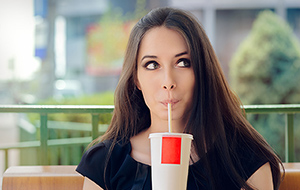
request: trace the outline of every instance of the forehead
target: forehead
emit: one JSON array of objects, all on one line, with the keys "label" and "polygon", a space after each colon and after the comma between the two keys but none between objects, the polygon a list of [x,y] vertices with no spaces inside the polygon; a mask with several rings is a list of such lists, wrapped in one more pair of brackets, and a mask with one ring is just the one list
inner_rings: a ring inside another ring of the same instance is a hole
[{"label": "forehead", "polygon": [[164,55],[175,55],[179,53],[186,52],[188,52],[188,47],[186,42],[182,35],[178,32],[174,30],[166,28],[167,27],[161,26],[160,27],[156,27],[151,29],[147,31],[141,42],[138,54],[138,59],[145,55],[157,55],[155,56]]}]

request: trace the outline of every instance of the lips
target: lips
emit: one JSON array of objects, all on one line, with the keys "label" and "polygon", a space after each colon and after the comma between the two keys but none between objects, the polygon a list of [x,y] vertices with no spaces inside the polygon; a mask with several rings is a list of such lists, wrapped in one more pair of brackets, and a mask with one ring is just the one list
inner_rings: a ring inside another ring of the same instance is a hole
[{"label": "lips", "polygon": [[178,103],[180,101],[175,99],[171,99],[169,100],[165,100],[161,102],[164,106],[168,106],[169,102],[172,106]]}]

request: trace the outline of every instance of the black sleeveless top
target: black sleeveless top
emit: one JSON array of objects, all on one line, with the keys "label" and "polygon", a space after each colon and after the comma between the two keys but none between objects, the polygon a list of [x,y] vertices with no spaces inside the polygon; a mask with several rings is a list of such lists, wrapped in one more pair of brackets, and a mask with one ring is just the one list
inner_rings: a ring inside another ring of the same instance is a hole
[{"label": "black sleeveless top", "polygon": [[[76,171],[90,179],[104,189],[111,190],[151,190],[151,166],[138,162],[130,156],[131,150],[131,146],[130,141],[124,144],[116,144],[112,152],[110,157],[107,156],[111,145],[111,141],[104,141],[92,147],[84,153],[83,157],[76,170]],[[258,152],[247,146],[241,146],[240,150],[238,150],[240,163],[242,164],[244,171],[239,174],[246,180],[258,169],[269,160],[255,153]],[[188,182],[187,187],[188,190],[207,190],[212,189],[210,185],[208,174],[205,170],[203,159],[200,160],[189,166]],[[234,181],[226,171],[226,168],[223,168],[218,163],[211,168],[218,171],[218,176],[216,176],[222,187],[221,189],[240,190],[241,188]],[[206,155],[210,159],[220,160],[221,158],[208,152]],[[105,168],[106,159],[108,159],[108,163],[106,167],[106,172],[104,172]],[[213,152],[215,151],[208,151]]]}]

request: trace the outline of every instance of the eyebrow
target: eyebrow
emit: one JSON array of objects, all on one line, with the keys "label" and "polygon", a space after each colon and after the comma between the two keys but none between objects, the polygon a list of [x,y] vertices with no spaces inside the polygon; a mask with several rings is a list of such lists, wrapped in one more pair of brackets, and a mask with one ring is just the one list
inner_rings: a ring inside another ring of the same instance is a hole
[{"label": "eyebrow", "polygon": [[[157,56],[153,55],[147,55],[143,56],[143,58],[141,60],[141,61],[147,58],[157,58]],[[175,55],[175,57],[180,57],[180,56],[188,54],[188,52],[186,51],[183,52]]]},{"label": "eyebrow", "polygon": [[143,58],[141,60],[141,61],[147,58],[157,58],[157,56],[151,55],[147,55],[143,56]]},{"label": "eyebrow", "polygon": [[186,51],[175,55],[175,57],[180,57],[180,56],[188,54],[188,52]]}]

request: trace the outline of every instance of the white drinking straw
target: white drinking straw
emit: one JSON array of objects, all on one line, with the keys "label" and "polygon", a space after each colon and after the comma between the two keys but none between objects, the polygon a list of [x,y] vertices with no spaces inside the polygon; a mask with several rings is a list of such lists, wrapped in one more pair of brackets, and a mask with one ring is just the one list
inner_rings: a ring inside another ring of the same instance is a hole
[{"label": "white drinking straw", "polygon": [[171,108],[171,103],[168,103],[168,121],[169,133],[172,133],[172,124],[171,119],[172,121]]}]

